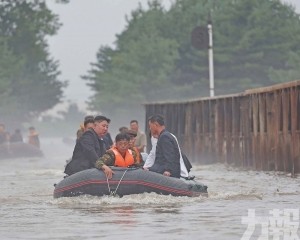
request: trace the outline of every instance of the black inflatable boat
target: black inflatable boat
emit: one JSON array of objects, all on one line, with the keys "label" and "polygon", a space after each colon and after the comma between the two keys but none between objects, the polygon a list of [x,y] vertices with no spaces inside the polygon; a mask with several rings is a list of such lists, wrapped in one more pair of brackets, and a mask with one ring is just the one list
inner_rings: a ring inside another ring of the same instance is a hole
[{"label": "black inflatable boat", "polygon": [[138,168],[122,168],[112,167],[114,174],[112,178],[108,180],[104,172],[95,168],[82,171],[74,174],[63,179],[62,181],[55,185],[54,198],[79,196],[80,195],[91,195],[95,196],[112,195],[117,195],[121,197],[125,195],[153,192],[164,195],[183,196],[196,197],[202,195],[207,196],[207,186],[204,185],[194,180],[176,179],[178,178],[167,177],[160,174],[148,171]]}]

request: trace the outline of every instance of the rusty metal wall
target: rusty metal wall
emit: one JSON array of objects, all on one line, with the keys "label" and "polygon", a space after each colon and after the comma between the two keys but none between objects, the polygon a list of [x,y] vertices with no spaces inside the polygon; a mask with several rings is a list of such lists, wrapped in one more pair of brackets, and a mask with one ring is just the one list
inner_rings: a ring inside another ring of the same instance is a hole
[{"label": "rusty metal wall", "polygon": [[221,96],[210,98],[202,98],[184,102],[171,102],[151,103],[145,104],[146,114],[146,126],[148,126],[147,120],[153,113],[162,114],[165,118],[166,126],[168,130],[176,135],[183,150],[194,162],[205,163],[209,163],[220,162],[257,170],[274,170],[288,172],[293,175],[300,172],[300,80],[268,87],[248,90],[239,94]]}]

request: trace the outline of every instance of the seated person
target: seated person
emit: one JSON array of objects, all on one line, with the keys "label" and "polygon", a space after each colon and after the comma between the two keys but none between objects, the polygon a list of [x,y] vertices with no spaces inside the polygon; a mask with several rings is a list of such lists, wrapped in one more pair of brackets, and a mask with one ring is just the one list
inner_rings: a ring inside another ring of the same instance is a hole
[{"label": "seated person", "polygon": [[152,166],[154,164],[156,151],[156,147],[158,139],[158,136],[155,136],[151,134],[151,143],[152,147],[145,161],[143,168],[148,170],[148,168]]},{"label": "seated person", "polygon": [[93,127],[86,130],[83,134],[77,141],[73,152],[72,159],[66,166],[64,172],[69,176],[80,171],[86,170],[94,167],[96,160],[103,156],[107,150],[103,138],[107,133],[110,121],[111,120],[104,116],[96,116],[93,120]]},{"label": "seated person", "polygon": [[119,128],[119,132],[122,133],[124,133],[128,131],[128,127],[124,126],[123,126]]},{"label": "seated person", "polygon": [[145,133],[141,132],[139,129],[139,125],[137,120],[131,120],[130,123],[130,129],[136,132],[137,134],[136,139],[134,145],[135,143],[135,145],[141,153],[144,152],[144,149],[147,144],[146,139],[146,137]]},{"label": "seated person", "polygon": [[15,132],[11,135],[10,140],[11,143],[16,142],[23,142],[23,137],[21,133],[21,130],[19,129],[15,129]]},{"label": "seated person", "polygon": [[158,139],[156,147],[155,159],[153,165],[148,170],[155,172],[171,177],[180,178],[181,169],[180,162],[180,153],[179,146],[176,140],[170,132],[166,130],[164,122],[164,118],[159,114],[151,116],[148,120],[149,126],[151,132],[153,136],[158,136]]},{"label": "seated person", "polygon": [[142,166],[144,163],[143,158],[140,152],[136,146],[135,145],[135,141],[137,134],[135,131],[131,130],[127,130],[127,132],[126,132],[130,137],[129,149],[135,152],[137,157],[137,162]]},{"label": "seated person", "polygon": [[[188,179],[192,179],[195,177],[193,176],[189,176],[189,173],[192,167],[192,165],[187,157],[184,153],[182,153],[178,143],[177,139],[175,135],[171,134],[176,141],[177,143],[180,155],[180,170],[181,170],[180,174],[182,178]],[[152,135],[151,138],[152,148],[144,163],[143,167],[145,170],[149,170],[149,169],[154,163],[155,162],[156,150],[157,141],[158,141],[157,137],[158,136],[150,134]]]},{"label": "seated person", "polygon": [[38,148],[40,148],[40,144],[39,135],[35,128],[32,126],[28,128],[29,132],[28,139],[28,143]]},{"label": "seated person", "polygon": [[94,123],[94,117],[91,115],[87,115],[84,119],[84,123],[82,124],[80,124],[80,128],[78,129],[76,134],[77,138],[77,140],[82,136],[84,132],[88,130],[88,129],[93,127]]},{"label": "seated person", "polygon": [[114,173],[111,168],[107,167],[110,166],[123,167],[138,166],[139,164],[137,160],[137,157],[135,152],[129,149],[130,143],[130,137],[128,134],[124,133],[120,133],[116,135],[115,141],[115,145],[111,149],[107,150],[105,154],[96,161],[95,166],[95,167],[104,171],[108,179],[112,178],[112,174]]}]

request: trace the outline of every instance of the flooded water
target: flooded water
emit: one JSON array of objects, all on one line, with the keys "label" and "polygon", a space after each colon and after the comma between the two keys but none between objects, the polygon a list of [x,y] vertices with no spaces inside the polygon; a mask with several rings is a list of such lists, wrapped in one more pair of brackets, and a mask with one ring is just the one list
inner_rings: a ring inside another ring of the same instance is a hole
[{"label": "flooded water", "polygon": [[[65,160],[71,156],[73,148],[65,144],[59,139],[41,139],[42,147],[45,154],[45,158],[29,159],[18,159],[0,160],[1,166],[0,177],[1,181],[0,190],[0,239],[64,239],[68,240],[77,239],[165,239],[226,239],[230,240],[241,239],[282,239],[284,238],[275,238],[274,229],[284,234],[283,228],[291,228],[291,224],[286,220],[280,225],[284,213],[291,211],[291,221],[299,226],[300,186],[300,177],[291,178],[289,174],[269,172],[243,171],[218,165],[194,166],[193,173],[199,181],[205,183],[208,187],[209,197],[199,197],[195,198],[164,196],[153,194],[146,194],[126,196],[122,198],[85,196],[70,198],[53,199],[53,184],[58,182],[62,179]],[[249,225],[241,220],[247,217],[249,208],[255,210],[256,222],[262,217],[269,220],[268,237],[261,237],[262,226],[257,225],[253,234],[246,238],[241,238]],[[277,210],[281,213],[277,217],[276,228],[272,220],[277,216],[270,213]],[[285,239],[299,239],[299,227],[293,237]]]}]

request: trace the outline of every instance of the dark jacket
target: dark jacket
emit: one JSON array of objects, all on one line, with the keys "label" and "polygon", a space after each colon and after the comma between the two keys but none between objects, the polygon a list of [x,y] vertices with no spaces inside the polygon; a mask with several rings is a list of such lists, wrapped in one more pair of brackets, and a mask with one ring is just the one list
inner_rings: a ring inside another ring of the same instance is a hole
[{"label": "dark jacket", "polygon": [[103,139],[106,145],[106,149],[110,149],[113,145],[113,141],[109,132],[103,137]]},{"label": "dark jacket", "polygon": [[69,175],[71,175],[77,172],[95,167],[95,163],[99,158],[103,156],[106,151],[106,148],[102,139],[99,138],[97,134],[93,129],[89,129],[77,140],[73,153],[72,160],[67,164],[64,172]]},{"label": "dark jacket", "polygon": [[159,136],[157,143],[156,150],[156,154],[155,161],[152,167],[149,168],[149,170],[155,172],[163,174],[166,171],[170,172],[172,177],[180,178],[180,155],[177,142],[176,141],[169,131],[163,130]]}]

